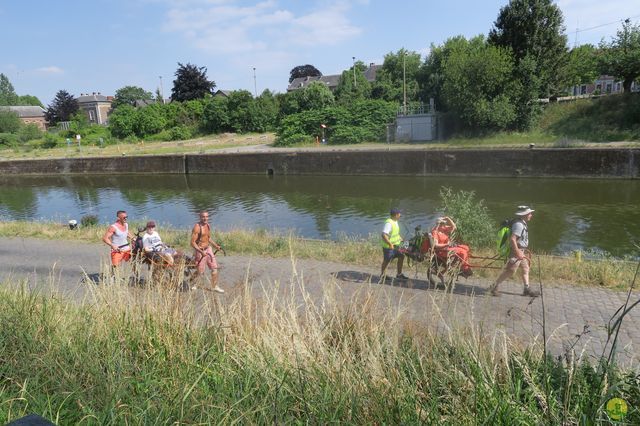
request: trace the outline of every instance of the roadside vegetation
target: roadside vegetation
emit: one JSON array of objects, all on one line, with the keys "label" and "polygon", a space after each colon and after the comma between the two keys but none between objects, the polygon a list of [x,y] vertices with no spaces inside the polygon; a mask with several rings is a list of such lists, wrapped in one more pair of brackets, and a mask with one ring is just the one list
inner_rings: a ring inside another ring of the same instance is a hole
[{"label": "roadside vegetation", "polygon": [[[11,285],[0,289],[0,420],[3,424],[35,412],[58,424],[143,424],[154,423],[221,424],[237,423],[446,424],[589,424],[612,421],[605,407],[610,398],[622,398],[630,408],[624,419],[626,425],[640,423],[640,382],[634,370],[619,368],[606,352],[595,364],[583,358],[579,342],[557,358],[545,354],[545,347],[539,340],[524,344],[501,332],[477,326],[470,311],[457,310],[448,292],[431,297],[427,321],[440,327],[416,327],[371,288],[363,289],[347,302],[338,300],[334,281],[324,282],[325,297],[316,303],[306,292],[301,278],[290,283],[237,283],[238,291],[223,302],[213,295],[196,303],[192,293],[178,293],[162,288],[132,289],[125,277],[114,277],[109,285],[91,286],[83,303],[70,302],[50,289],[41,294]],[[455,323],[443,324],[438,310],[443,305],[457,313]],[[251,294],[256,285],[266,293],[257,301]],[[296,253],[292,247],[282,249]]]}]

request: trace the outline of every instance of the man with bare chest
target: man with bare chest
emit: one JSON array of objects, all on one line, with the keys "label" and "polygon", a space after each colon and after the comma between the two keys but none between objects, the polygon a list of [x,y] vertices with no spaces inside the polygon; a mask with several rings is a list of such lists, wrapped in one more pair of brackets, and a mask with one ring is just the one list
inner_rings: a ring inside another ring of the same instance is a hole
[{"label": "man with bare chest", "polygon": [[212,245],[216,250],[220,250],[220,245],[213,241],[211,233],[211,228],[209,224],[209,213],[205,211],[199,212],[199,222],[195,224],[192,230],[191,241],[191,246],[194,248],[195,260],[197,267],[197,278],[204,274],[207,266],[211,272],[211,284],[214,292],[224,293],[224,290],[218,286],[218,266],[215,255],[212,249]]}]

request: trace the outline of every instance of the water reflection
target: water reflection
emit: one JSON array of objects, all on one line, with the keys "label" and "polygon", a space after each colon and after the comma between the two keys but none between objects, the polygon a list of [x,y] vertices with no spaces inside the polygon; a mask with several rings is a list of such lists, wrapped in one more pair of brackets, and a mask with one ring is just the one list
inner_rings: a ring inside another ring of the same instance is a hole
[{"label": "water reflection", "polygon": [[292,230],[304,236],[315,238],[334,238],[339,235],[363,236],[378,232],[390,206],[400,206],[405,212],[403,222],[408,230],[418,224],[429,225],[439,213],[439,191],[442,186],[474,191],[483,199],[497,223],[513,214],[514,205],[531,204],[538,210],[531,225],[531,244],[540,250],[562,253],[578,248],[606,250],[616,255],[626,255],[640,237],[640,190],[638,181],[551,179],[365,177],[288,176],[186,175],[176,174],[152,176],[118,175],[19,177],[7,176],[0,178],[0,216],[11,219],[39,220],[43,219],[66,220],[94,213],[103,222],[111,221],[117,209],[125,208],[134,220],[155,219],[166,225],[185,228],[194,220],[196,211],[204,209],[211,211],[216,226],[224,230],[240,227],[255,229]]}]

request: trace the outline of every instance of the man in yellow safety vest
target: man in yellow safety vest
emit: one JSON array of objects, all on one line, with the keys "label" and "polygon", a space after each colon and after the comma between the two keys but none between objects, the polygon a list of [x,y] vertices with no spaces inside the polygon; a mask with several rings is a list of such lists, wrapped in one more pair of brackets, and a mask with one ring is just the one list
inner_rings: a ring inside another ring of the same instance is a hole
[{"label": "man in yellow safety vest", "polygon": [[396,208],[390,209],[390,216],[385,222],[383,230],[381,235],[382,239],[383,259],[381,269],[380,282],[384,282],[386,275],[386,269],[388,265],[394,258],[398,258],[397,265],[397,273],[396,278],[398,279],[405,280],[409,278],[402,273],[404,256],[399,250],[402,239],[398,222],[402,212]]}]

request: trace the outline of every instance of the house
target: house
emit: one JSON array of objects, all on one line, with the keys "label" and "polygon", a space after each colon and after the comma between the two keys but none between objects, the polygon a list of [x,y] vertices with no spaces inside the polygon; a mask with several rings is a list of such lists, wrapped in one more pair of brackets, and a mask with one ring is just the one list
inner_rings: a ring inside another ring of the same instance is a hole
[{"label": "house", "polygon": [[228,96],[233,92],[230,90],[217,90],[213,95],[214,98],[219,97],[226,98],[230,97]]},{"label": "house", "polygon": [[16,113],[20,119],[24,124],[35,124],[40,130],[45,131],[46,127],[45,111],[42,107],[38,106],[1,106],[0,110],[7,110]]},{"label": "house", "polygon": [[77,99],[78,104],[80,109],[86,113],[90,123],[104,125],[108,124],[108,116],[111,112],[111,105],[113,100],[113,96],[105,96],[100,94],[100,92],[94,92],[91,94],[82,94]]},{"label": "house", "polygon": [[[617,81],[614,77],[606,75],[601,75],[591,84],[583,84],[574,86],[571,92],[573,96],[588,95],[613,94],[622,93],[623,91],[622,81]],[[640,85],[633,81],[631,88],[632,92],[640,90]]]},{"label": "house", "polygon": [[[300,77],[293,80],[288,86],[287,91],[289,92],[307,87],[311,82],[317,81],[325,84],[331,91],[335,91],[339,83],[342,74],[337,74],[335,75],[330,75],[315,77]],[[363,73],[368,82],[375,82],[377,71],[383,66],[372,63],[369,66]]]}]

